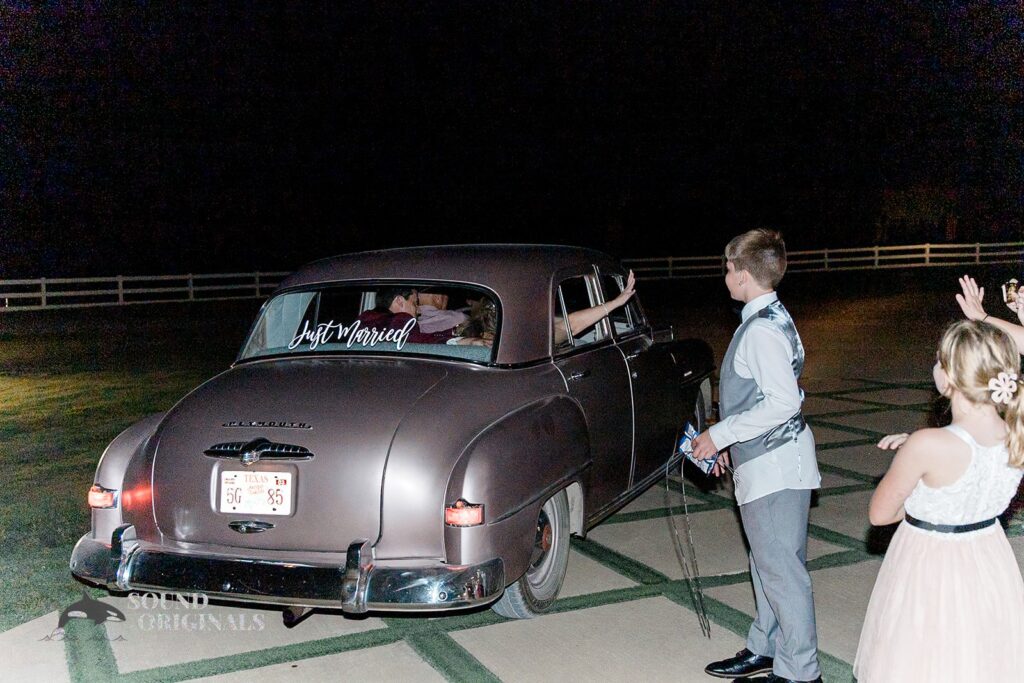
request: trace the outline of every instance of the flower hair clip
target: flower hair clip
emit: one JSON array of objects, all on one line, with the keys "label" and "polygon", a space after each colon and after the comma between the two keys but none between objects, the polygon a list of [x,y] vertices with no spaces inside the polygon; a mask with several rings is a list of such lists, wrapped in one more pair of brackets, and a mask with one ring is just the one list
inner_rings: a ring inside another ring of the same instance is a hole
[{"label": "flower hair clip", "polygon": [[1018,389],[1017,374],[1013,373],[1000,372],[996,377],[989,380],[988,387],[991,392],[992,401],[997,404],[1009,404],[1010,400]]}]

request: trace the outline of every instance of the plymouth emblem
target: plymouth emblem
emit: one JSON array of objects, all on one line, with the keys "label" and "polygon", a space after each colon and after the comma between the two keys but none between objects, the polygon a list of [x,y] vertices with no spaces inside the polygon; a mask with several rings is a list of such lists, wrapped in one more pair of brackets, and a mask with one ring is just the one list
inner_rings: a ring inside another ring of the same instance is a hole
[{"label": "plymouth emblem", "polygon": [[229,523],[229,527],[238,532],[243,534],[258,533],[274,528],[274,524],[267,522],[248,520],[242,520],[240,521],[233,521]]},{"label": "plymouth emblem", "polygon": [[313,426],[310,423],[290,421],[261,421],[244,420],[240,421],[231,421],[222,423],[221,427],[232,428],[272,428],[295,429],[312,430]]},{"label": "plymouth emblem", "polygon": [[249,466],[259,461],[262,454],[266,446],[271,444],[266,438],[258,438],[244,445],[241,450],[240,457],[240,461],[243,466]]}]

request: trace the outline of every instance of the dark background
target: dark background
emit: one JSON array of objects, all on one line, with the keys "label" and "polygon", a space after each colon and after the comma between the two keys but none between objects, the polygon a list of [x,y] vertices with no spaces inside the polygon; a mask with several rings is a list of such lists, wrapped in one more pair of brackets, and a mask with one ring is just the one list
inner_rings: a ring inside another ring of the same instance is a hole
[{"label": "dark background", "polygon": [[784,230],[790,249],[932,241],[1022,240],[1024,141],[1022,106],[1024,11],[1017,2],[988,3],[869,1],[798,2],[404,3],[44,3],[7,1],[0,8],[0,278],[289,269],[315,258],[359,249],[429,243],[531,241],[593,245],[622,257],[718,253],[730,235],[759,224]]}]

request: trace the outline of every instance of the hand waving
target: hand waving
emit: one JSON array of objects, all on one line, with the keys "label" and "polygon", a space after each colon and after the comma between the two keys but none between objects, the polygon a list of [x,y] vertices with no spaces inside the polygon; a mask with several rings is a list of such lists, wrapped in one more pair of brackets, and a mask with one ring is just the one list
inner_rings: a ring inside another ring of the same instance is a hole
[{"label": "hand waving", "polygon": [[1019,321],[1024,325],[1024,297],[1019,294],[1013,302],[1007,302],[1007,307],[1016,313]]},{"label": "hand waving", "polygon": [[635,293],[635,277],[633,271],[630,269],[625,287],[612,303],[615,303],[617,307],[626,303]]},{"label": "hand waving", "polygon": [[961,287],[962,293],[956,295],[956,299],[962,310],[966,318],[970,320],[979,320],[984,319],[987,315],[983,306],[984,288],[977,285],[976,281],[971,277],[966,275],[958,279]]}]

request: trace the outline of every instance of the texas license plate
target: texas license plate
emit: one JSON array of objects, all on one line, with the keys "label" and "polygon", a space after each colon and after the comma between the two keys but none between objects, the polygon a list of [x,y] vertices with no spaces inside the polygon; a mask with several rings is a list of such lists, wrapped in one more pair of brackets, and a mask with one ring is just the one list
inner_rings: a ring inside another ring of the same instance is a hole
[{"label": "texas license plate", "polygon": [[219,511],[223,513],[250,513],[268,515],[291,515],[293,483],[291,472],[220,471],[220,490]]}]

